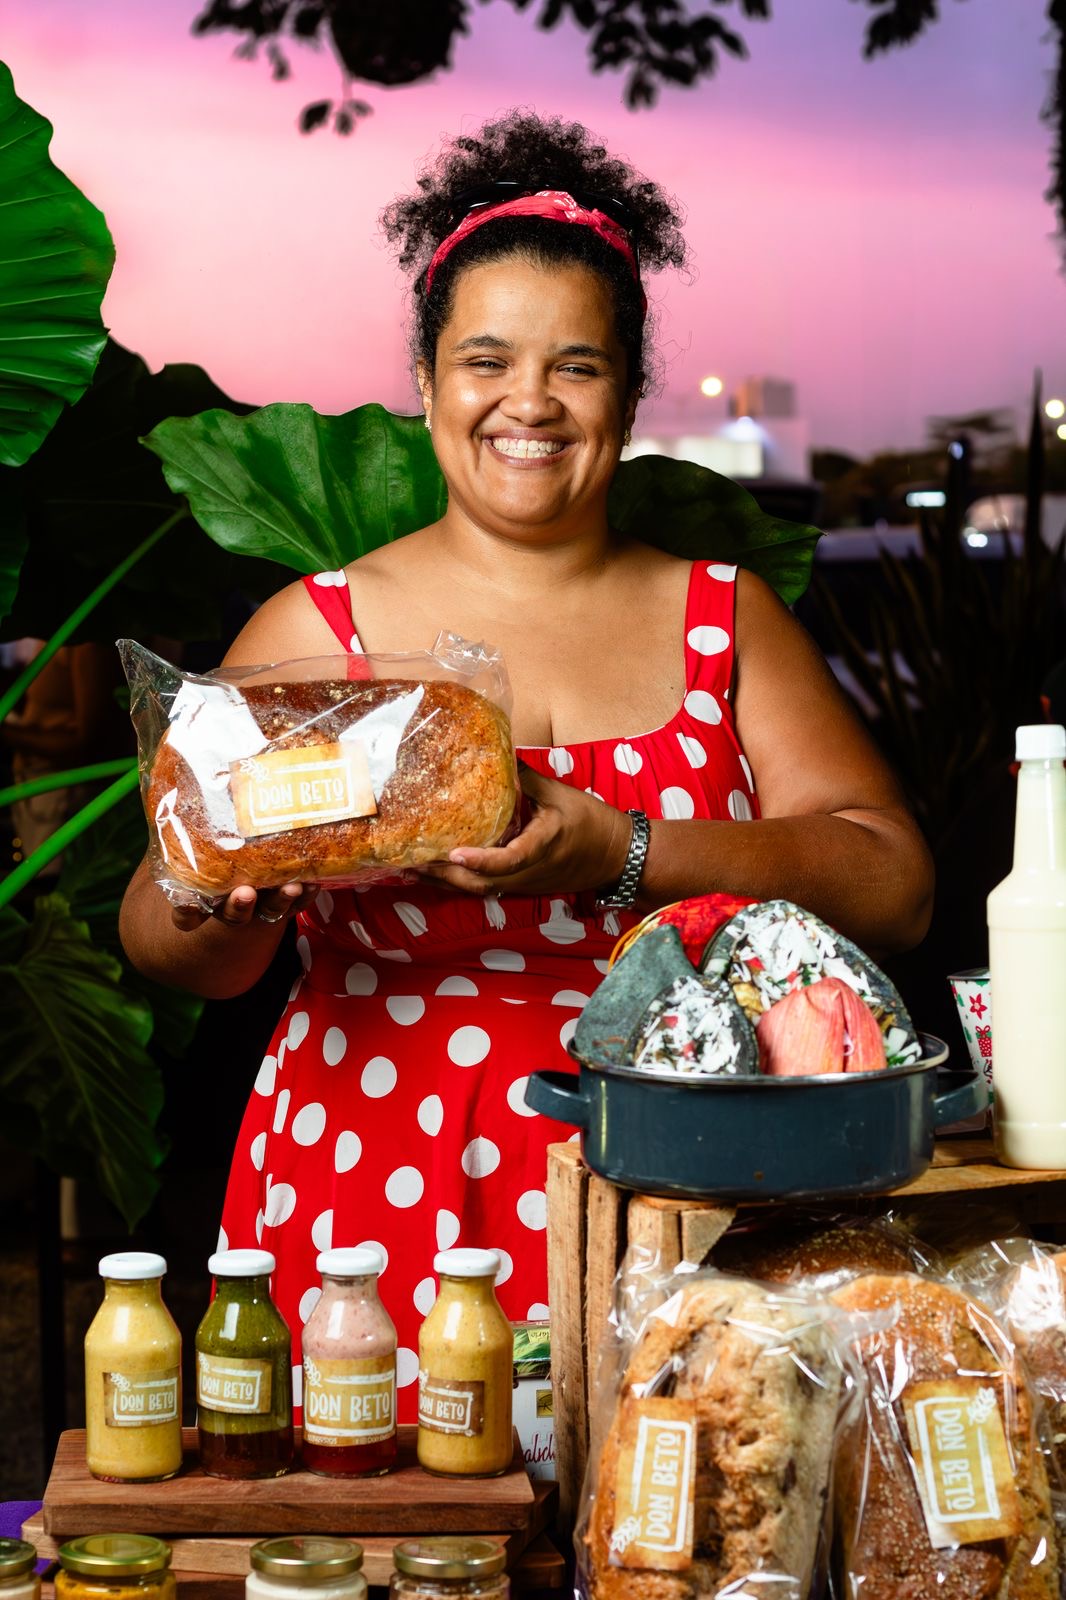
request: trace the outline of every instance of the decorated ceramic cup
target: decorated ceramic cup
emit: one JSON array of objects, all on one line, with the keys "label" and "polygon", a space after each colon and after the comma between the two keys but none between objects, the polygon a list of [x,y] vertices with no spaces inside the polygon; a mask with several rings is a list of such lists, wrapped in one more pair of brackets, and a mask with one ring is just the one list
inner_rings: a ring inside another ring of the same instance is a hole
[{"label": "decorated ceramic cup", "polygon": [[949,978],[973,1069],[984,1073],[991,1093],[993,1081],[992,1024],[990,985],[988,967],[955,973]]}]

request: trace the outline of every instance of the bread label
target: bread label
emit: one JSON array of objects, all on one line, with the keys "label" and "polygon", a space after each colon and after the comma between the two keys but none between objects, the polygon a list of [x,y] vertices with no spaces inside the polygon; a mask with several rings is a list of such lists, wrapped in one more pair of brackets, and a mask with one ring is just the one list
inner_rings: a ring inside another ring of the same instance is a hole
[{"label": "bread label", "polygon": [[994,1383],[980,1377],[913,1383],[904,1393],[903,1402],[925,1518],[932,1548],[940,1549],[1018,1535],[1021,1528],[1020,1508]]},{"label": "bread label", "polygon": [[134,1375],[113,1371],[103,1372],[105,1424],[109,1427],[147,1426],[176,1422],[179,1417],[178,1388],[179,1377],[177,1367]]},{"label": "bread label", "polygon": [[484,1430],[484,1396],[485,1384],[483,1380],[451,1380],[436,1377],[422,1368],[418,1376],[418,1426],[431,1432],[469,1437],[480,1436]]},{"label": "bread label", "polygon": [[610,1541],[611,1563],[626,1568],[682,1571],[692,1564],[695,1489],[696,1410],[694,1401],[654,1397],[640,1398],[630,1395],[623,1402],[615,1493],[615,1521]]},{"label": "bread label", "polygon": [[395,1433],[395,1358],[394,1354],[379,1357],[334,1359],[304,1357],[303,1430],[305,1439],[317,1444],[340,1447],[386,1440]]},{"label": "bread label", "polygon": [[230,763],[232,794],[239,831],[246,839],[375,814],[377,809],[365,748],[360,741],[347,739],[342,742],[277,749]]},{"label": "bread label", "polygon": [[273,1368],[270,1361],[261,1359],[222,1357],[197,1352],[197,1404],[206,1410],[242,1414],[267,1415],[271,1410]]}]

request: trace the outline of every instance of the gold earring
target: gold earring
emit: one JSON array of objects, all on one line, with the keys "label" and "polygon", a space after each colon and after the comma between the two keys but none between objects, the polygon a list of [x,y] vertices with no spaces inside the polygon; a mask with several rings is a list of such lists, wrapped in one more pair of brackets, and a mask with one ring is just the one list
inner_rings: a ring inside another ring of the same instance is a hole
[{"label": "gold earring", "polygon": [[432,431],[431,419],[429,413],[424,413],[424,422],[426,430],[431,433]]},{"label": "gold earring", "polygon": [[623,443],[626,448],[632,444],[632,434],[631,429],[627,428],[624,434]]}]

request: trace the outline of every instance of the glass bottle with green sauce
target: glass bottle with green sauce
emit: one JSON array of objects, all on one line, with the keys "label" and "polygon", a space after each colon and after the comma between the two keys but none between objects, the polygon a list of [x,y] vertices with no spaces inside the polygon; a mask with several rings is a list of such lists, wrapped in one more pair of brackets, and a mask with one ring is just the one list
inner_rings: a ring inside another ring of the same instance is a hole
[{"label": "glass bottle with green sauce", "polygon": [[293,1457],[291,1341],[287,1325],[271,1299],[269,1281],[276,1264],[273,1255],[264,1250],[226,1250],[210,1256],[208,1267],[216,1281],[216,1296],[201,1322],[195,1338],[198,1420],[201,1465],[206,1473],[220,1477],[265,1478],[281,1476],[291,1468]]}]

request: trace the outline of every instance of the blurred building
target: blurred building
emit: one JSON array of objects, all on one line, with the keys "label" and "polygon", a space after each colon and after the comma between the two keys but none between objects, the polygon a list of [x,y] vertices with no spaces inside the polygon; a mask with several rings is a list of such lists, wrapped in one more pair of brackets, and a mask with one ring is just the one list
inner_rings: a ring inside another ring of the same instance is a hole
[{"label": "blurred building", "polygon": [[653,453],[694,462],[734,479],[798,481],[809,480],[810,429],[807,420],[798,413],[795,385],[788,380],[767,376],[745,378],[728,393],[710,397],[698,390],[675,392],[640,407],[626,458]]}]

